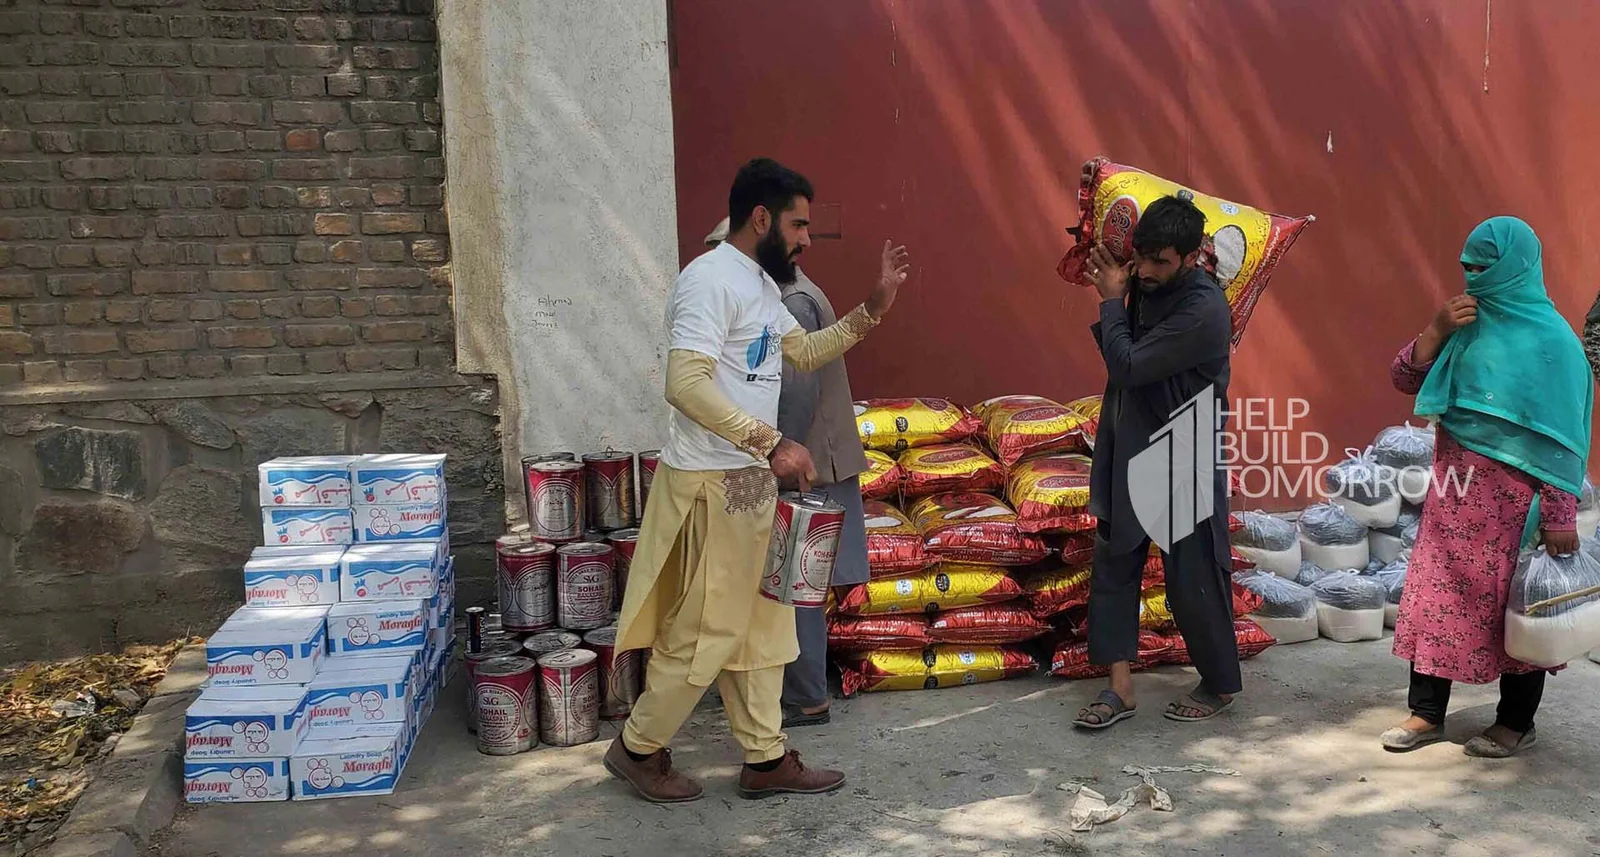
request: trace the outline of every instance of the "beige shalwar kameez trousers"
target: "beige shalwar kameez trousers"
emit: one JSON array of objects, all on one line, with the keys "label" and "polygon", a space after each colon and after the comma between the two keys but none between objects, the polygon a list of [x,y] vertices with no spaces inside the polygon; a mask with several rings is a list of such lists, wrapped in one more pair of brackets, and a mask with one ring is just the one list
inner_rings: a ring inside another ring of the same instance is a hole
[{"label": "beige shalwar kameez trousers", "polygon": [[[731,729],[749,764],[780,759],[785,751],[780,699],[785,665],[799,656],[793,609],[762,596],[759,591],[773,523],[778,486],[765,458],[752,453],[749,467],[709,471],[679,470],[662,461],[654,478],[619,620],[618,651],[651,648],[644,690],[623,730],[624,745],[634,753],[650,754],[666,747],[714,680],[718,685]],[[811,334],[797,327],[782,337],[783,359],[810,372],[841,356],[877,323],[860,307],[836,324]],[[692,416],[697,422],[745,425],[739,448],[770,450],[778,441],[774,428],[746,418],[710,394]],[[674,350],[669,358],[668,397],[683,386],[684,373],[704,356]],[[679,397],[674,406],[681,410],[694,402]]]}]

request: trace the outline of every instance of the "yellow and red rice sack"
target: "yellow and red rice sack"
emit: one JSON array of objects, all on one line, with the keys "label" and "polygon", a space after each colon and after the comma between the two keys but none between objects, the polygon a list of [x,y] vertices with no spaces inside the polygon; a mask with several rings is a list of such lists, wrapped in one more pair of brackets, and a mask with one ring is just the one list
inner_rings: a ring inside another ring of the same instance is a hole
[{"label": "yellow and red rice sack", "polygon": [[1089,512],[1091,459],[1081,455],[1055,455],[1031,459],[1018,465],[1011,470],[1007,483],[1007,495],[1017,513],[1019,529],[1027,533],[1056,532],[1078,533],[1094,531],[1097,518]]},{"label": "yellow and red rice sack", "polygon": [[1074,231],[1077,242],[1060,262],[1056,271],[1065,281],[1088,284],[1084,265],[1094,244],[1102,242],[1119,261],[1132,258],[1131,237],[1144,208],[1163,196],[1176,195],[1190,198],[1206,217],[1202,264],[1218,279],[1232,308],[1233,344],[1237,346],[1254,307],[1263,292],[1272,273],[1302,231],[1314,218],[1281,216],[1202,194],[1151,174],[1098,157],[1084,164],[1079,192],[1080,224]]},{"label": "yellow and red rice sack", "polygon": [[[1053,653],[1050,675],[1071,679],[1102,678],[1109,675],[1109,666],[1090,664],[1087,640],[1072,640],[1059,645]],[[1130,665],[1134,671],[1140,671],[1164,663],[1164,658],[1171,649],[1170,639],[1154,632],[1141,630],[1138,636],[1138,646],[1136,658]]]},{"label": "yellow and red rice sack", "polygon": [[1049,556],[1049,548],[1040,537],[1024,533],[1019,527],[1017,515],[1004,503],[991,495],[967,492],[956,492],[925,497],[916,502],[909,511],[924,539],[928,550],[942,559],[963,562],[997,565],[1028,565]]},{"label": "yellow and red rice sack", "polygon": [[865,520],[867,555],[870,577],[874,579],[900,576],[917,572],[927,568],[936,561],[927,551],[921,533],[908,516],[897,508],[880,500],[866,500],[863,507]]},{"label": "yellow and red rice sack", "polygon": [[863,445],[869,449],[896,453],[916,447],[967,440],[982,431],[981,422],[966,408],[939,398],[881,398],[855,402],[856,423]]},{"label": "yellow and red rice sack", "polygon": [[1053,616],[1073,608],[1088,605],[1092,568],[1088,565],[1050,569],[1035,573],[1026,578],[1022,585],[1030,610],[1035,617],[1042,619]]},{"label": "yellow and red rice sack", "polygon": [[1001,680],[1031,673],[1038,668],[1033,656],[1022,650],[1000,646],[965,647],[954,645],[936,645],[921,651],[874,651],[852,658],[841,658],[842,688],[847,696],[860,692],[930,689]]},{"label": "yellow and red rice sack", "polygon": [[1004,486],[1005,472],[1001,465],[976,446],[968,443],[934,445],[910,449],[900,456],[898,466],[902,472],[901,491],[908,498],[960,491],[983,492],[996,491]]},{"label": "yellow and red rice sack", "polygon": [[860,615],[931,612],[1006,601],[1020,596],[1023,590],[1001,568],[944,561],[938,566],[913,575],[890,579],[873,580],[850,588],[839,601],[838,608],[841,613]]},{"label": "yellow and red rice sack", "polygon": [[1077,412],[1083,419],[1082,433],[1086,440],[1087,448],[1089,452],[1093,450],[1098,430],[1102,412],[1102,395],[1090,395],[1067,403],[1067,407]]},{"label": "yellow and red rice sack", "polygon": [[1010,395],[987,400],[974,409],[983,419],[989,444],[999,461],[1008,468],[1031,456],[1059,452],[1086,452],[1092,449],[1092,435],[1086,437],[1083,431],[1090,419],[1079,411],[1046,398],[1028,395]]},{"label": "yellow and red rice sack", "polygon": [[936,642],[973,645],[1017,644],[1033,639],[1051,631],[1051,626],[1033,616],[1026,605],[1018,603],[1007,603],[963,608],[942,612],[934,616],[929,627],[929,634]]},{"label": "yellow and red rice sack", "polygon": [[[1278,641],[1251,619],[1237,618],[1234,623],[1234,631],[1240,660],[1252,658],[1276,644]],[[1181,635],[1174,632],[1168,638],[1170,645],[1162,657],[1161,663],[1173,665],[1189,665],[1190,659],[1186,644]]]},{"label": "yellow and red rice sack", "polygon": [[871,616],[857,616],[840,614],[828,618],[828,646],[830,650],[852,651],[906,649],[920,650],[933,642],[929,632],[930,618],[921,614],[902,614]]},{"label": "yellow and red rice sack", "polygon": [[867,500],[897,497],[899,493],[903,474],[894,458],[884,453],[873,450],[866,450],[865,454],[868,462],[868,470],[859,476],[859,485],[862,497]]}]

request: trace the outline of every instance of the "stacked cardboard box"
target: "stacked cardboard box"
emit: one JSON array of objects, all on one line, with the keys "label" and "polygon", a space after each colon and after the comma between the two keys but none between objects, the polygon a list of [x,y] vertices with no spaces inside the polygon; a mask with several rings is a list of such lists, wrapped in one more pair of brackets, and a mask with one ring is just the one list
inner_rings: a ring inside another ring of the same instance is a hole
[{"label": "stacked cardboard box", "polygon": [[391,793],[440,690],[453,678],[455,575],[445,524],[444,456],[386,455],[277,459],[261,464],[263,527],[268,546],[257,548],[244,569],[245,602],[207,642],[208,683],[186,715],[185,791],[190,802],[239,802],[313,799]]}]

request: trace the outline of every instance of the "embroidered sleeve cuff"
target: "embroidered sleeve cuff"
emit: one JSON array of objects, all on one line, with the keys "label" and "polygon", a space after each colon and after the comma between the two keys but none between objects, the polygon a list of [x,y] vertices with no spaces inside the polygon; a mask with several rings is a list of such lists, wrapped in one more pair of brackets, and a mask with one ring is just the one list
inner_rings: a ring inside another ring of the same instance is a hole
[{"label": "embroidered sleeve cuff", "polygon": [[744,451],[761,460],[766,460],[776,448],[782,439],[782,435],[774,428],[757,420],[753,420],[751,425],[746,432],[735,445]]},{"label": "embroidered sleeve cuff", "polygon": [[852,339],[858,340],[865,337],[869,332],[879,324],[881,320],[873,318],[867,310],[864,304],[860,304],[839,321],[843,329]]}]

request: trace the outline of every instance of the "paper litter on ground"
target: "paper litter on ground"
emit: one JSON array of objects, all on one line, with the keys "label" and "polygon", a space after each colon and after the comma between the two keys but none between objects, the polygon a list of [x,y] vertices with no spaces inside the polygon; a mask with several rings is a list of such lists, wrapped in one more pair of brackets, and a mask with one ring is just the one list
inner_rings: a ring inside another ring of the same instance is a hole
[{"label": "paper litter on ground", "polygon": [[1118,800],[1109,804],[1105,796],[1080,782],[1065,782],[1057,788],[1077,795],[1077,800],[1069,813],[1071,828],[1074,832],[1087,832],[1097,826],[1113,822],[1121,818],[1140,803],[1147,802],[1154,811],[1173,812],[1173,804],[1169,793],[1155,781],[1154,775],[1172,773],[1204,773],[1236,777],[1240,774],[1235,770],[1198,764],[1183,766],[1125,766],[1121,773],[1141,778],[1141,783],[1124,790]]}]

